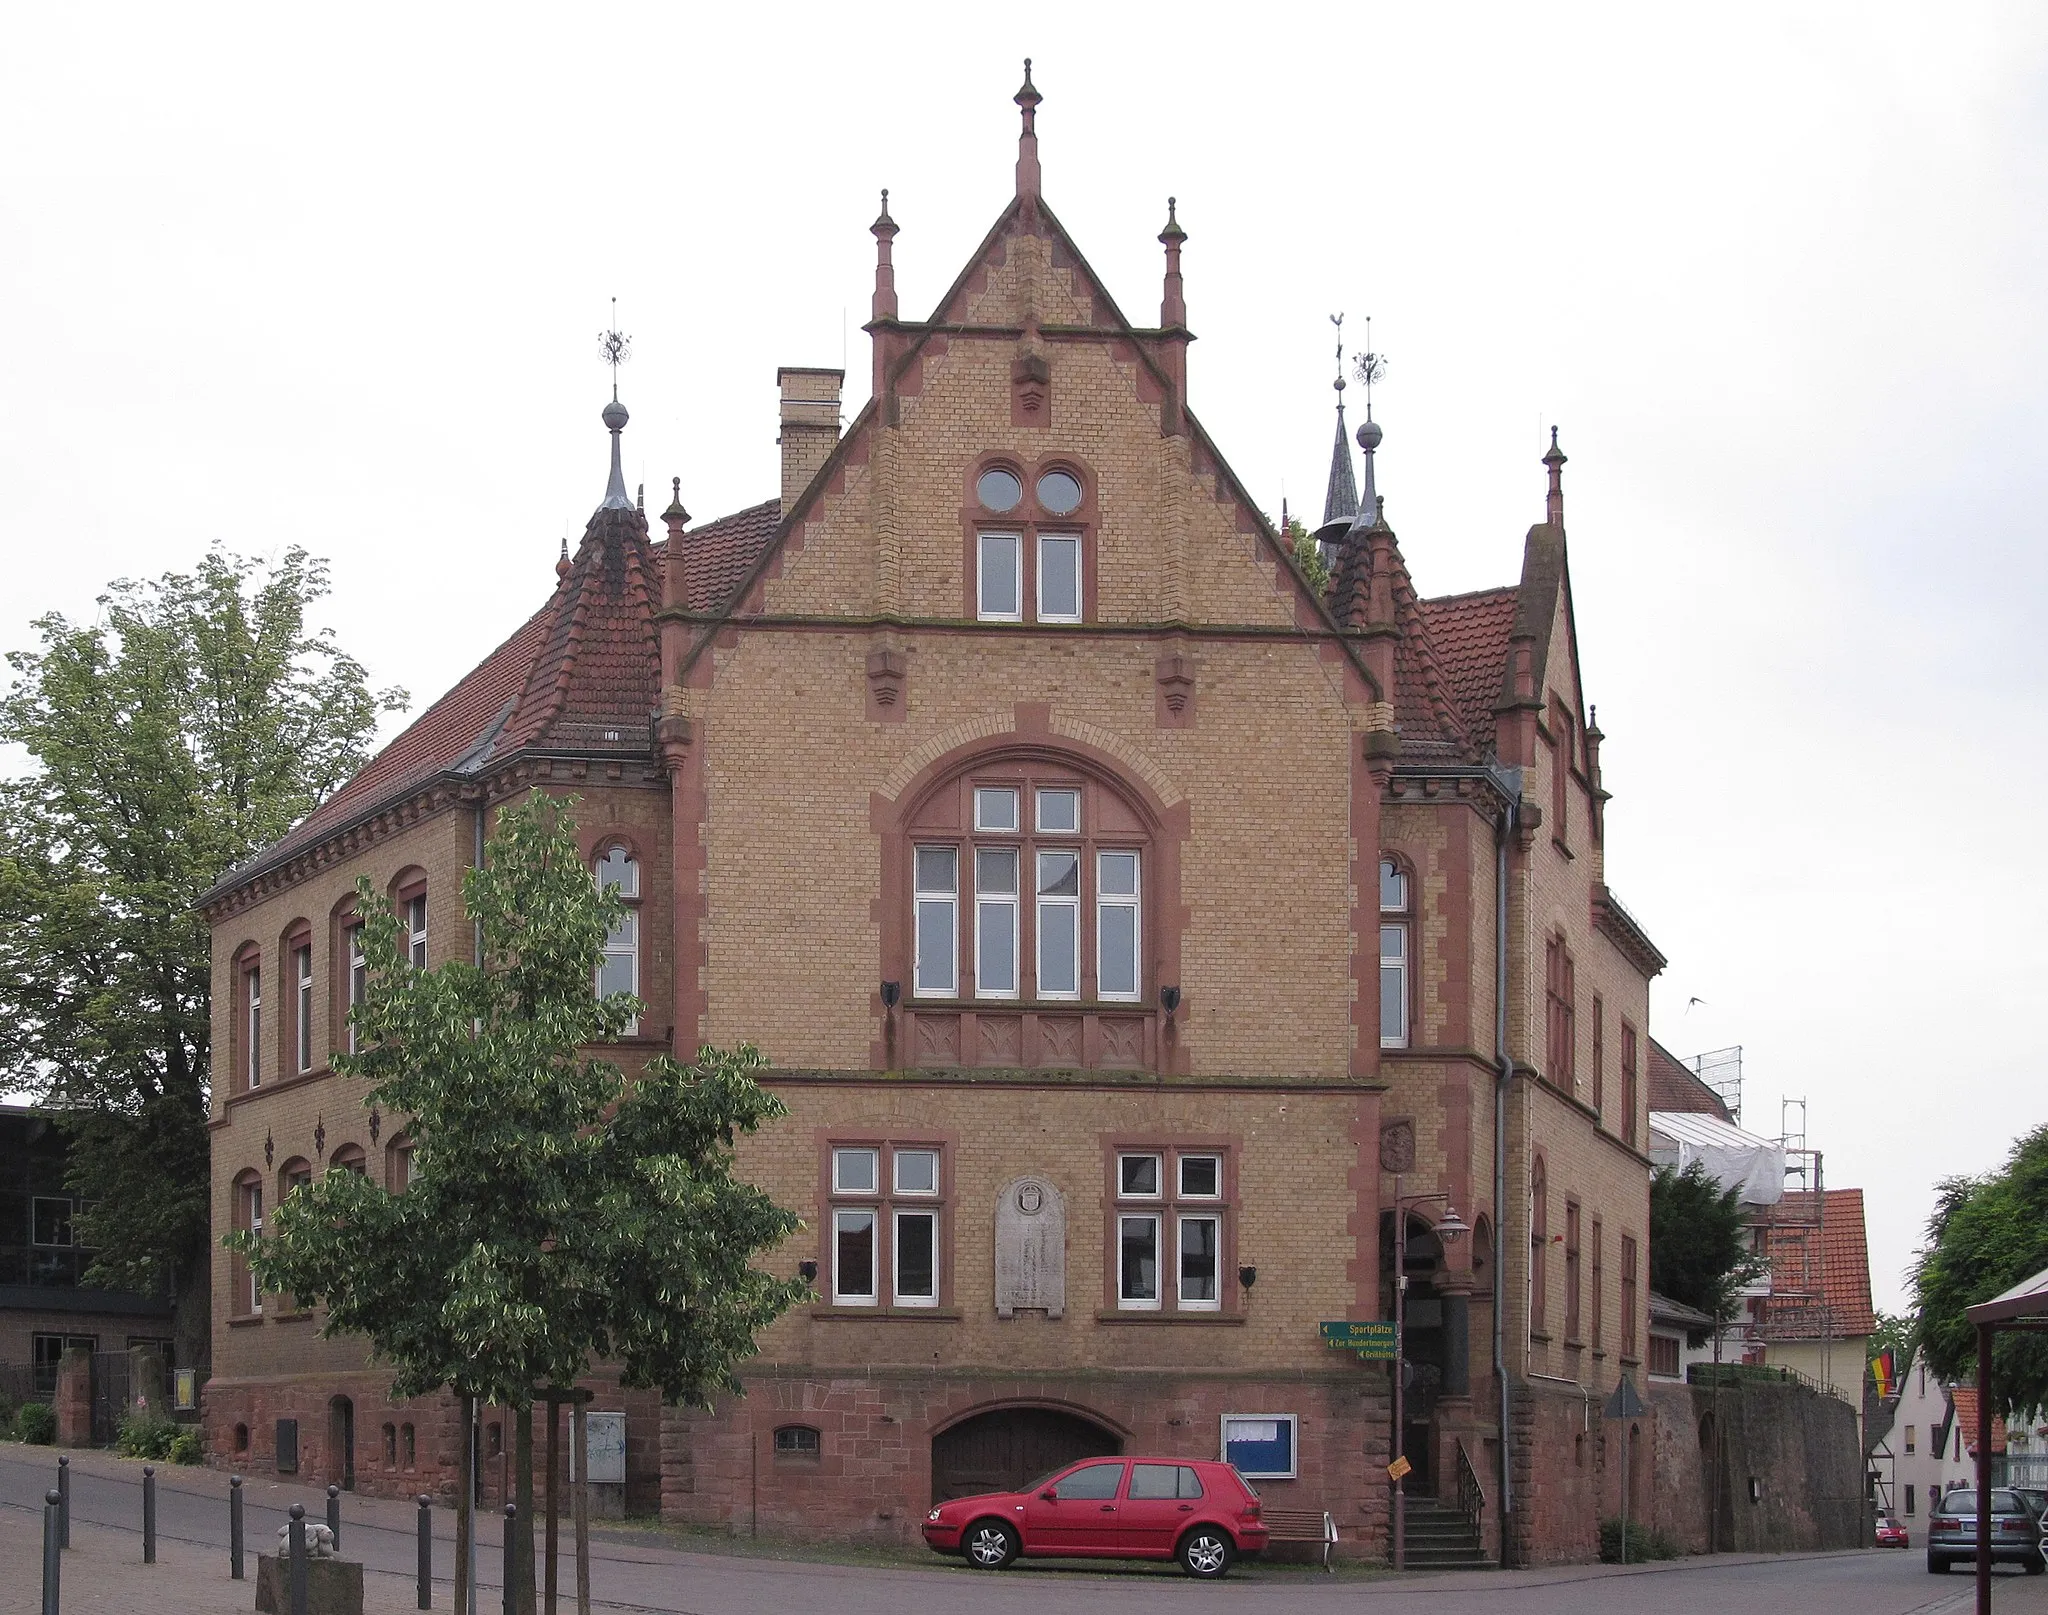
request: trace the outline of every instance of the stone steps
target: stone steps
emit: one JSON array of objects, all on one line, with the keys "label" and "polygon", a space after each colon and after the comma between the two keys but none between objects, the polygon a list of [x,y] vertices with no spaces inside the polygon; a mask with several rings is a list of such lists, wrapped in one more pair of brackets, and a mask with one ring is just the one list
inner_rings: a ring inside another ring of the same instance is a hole
[{"label": "stone steps", "polygon": [[1485,1553],[1482,1540],[1462,1514],[1429,1498],[1405,1497],[1404,1501],[1404,1561],[1408,1570],[1495,1569],[1494,1561]]}]

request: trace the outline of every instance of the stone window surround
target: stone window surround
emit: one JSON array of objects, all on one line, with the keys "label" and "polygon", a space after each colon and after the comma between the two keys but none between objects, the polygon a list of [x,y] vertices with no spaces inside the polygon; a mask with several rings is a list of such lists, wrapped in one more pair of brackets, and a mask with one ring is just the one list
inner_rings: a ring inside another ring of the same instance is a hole
[{"label": "stone window surround", "polygon": [[312,1042],[312,926],[302,916],[291,921],[280,934],[277,1030],[278,1054],[277,1069],[281,1077],[309,1074],[317,1063]]},{"label": "stone window surround", "polygon": [[[1240,1216],[1238,1171],[1242,1142],[1236,1135],[1172,1134],[1107,1134],[1100,1140],[1103,1161],[1102,1196],[1103,1301],[1097,1319],[1106,1322],[1165,1321],[1194,1322],[1241,1321],[1243,1302],[1237,1272]],[[1161,1217],[1159,1300],[1156,1306],[1127,1305],[1120,1298],[1120,1214],[1156,1211]],[[1179,1216],[1183,1213],[1217,1215],[1218,1299],[1214,1305],[1184,1306],[1179,1299]],[[1158,1197],[1134,1198],[1120,1194],[1119,1157],[1150,1154],[1161,1158],[1162,1192]],[[1180,1195],[1179,1159],[1183,1154],[1219,1157],[1219,1196],[1191,1198]]]},{"label": "stone window surround", "polygon": [[263,960],[260,944],[251,939],[239,946],[233,957],[233,1005],[232,1068],[238,1079],[236,1085],[241,1091],[248,1092],[260,1088],[262,1080],[261,1038],[261,1003]]},{"label": "stone window surround", "polygon": [[[1097,479],[1075,455],[1063,453],[1028,462],[1016,456],[998,452],[981,457],[966,466],[962,491],[961,518],[963,536],[962,615],[968,621],[988,620],[1017,627],[1054,629],[1076,626],[1067,620],[1040,624],[1036,615],[1038,539],[1041,533],[1080,537],[1080,622],[1085,625],[1098,619],[1096,551]],[[981,619],[979,605],[980,538],[983,533],[1016,534],[1019,538],[1019,598],[1021,619]],[[1083,500],[1073,512],[1058,516],[1038,508],[1036,491],[1039,478],[1049,471],[1066,471],[1080,482]],[[1019,477],[1024,491],[1019,505],[1009,512],[991,512],[980,504],[975,487],[985,471],[1006,470]]]},{"label": "stone window surround", "polygon": [[[1404,1024],[1399,1033],[1390,1036],[1382,1026],[1379,1042],[1382,1049],[1406,1049],[1413,1045],[1417,1002],[1416,985],[1420,977],[1417,947],[1422,928],[1417,922],[1419,912],[1417,870],[1414,859],[1394,849],[1382,848],[1376,868],[1376,882],[1380,873],[1378,865],[1393,864],[1403,881],[1405,902],[1398,908],[1387,908],[1382,897],[1377,904],[1380,931],[1397,925],[1402,933],[1401,971]],[[1383,984],[1387,957],[1383,941],[1380,948],[1380,971]]]},{"label": "stone window surround", "polygon": [[[958,1320],[954,1297],[956,1134],[940,1131],[820,1131],[816,1133],[819,1202],[817,1288],[823,1300],[812,1309],[813,1318]],[[899,1304],[894,1297],[894,1213],[899,1210],[936,1212],[936,1299],[930,1303]],[[872,1302],[840,1302],[835,1287],[836,1212],[842,1208],[876,1210],[875,1256],[876,1294]],[[894,1188],[894,1150],[935,1150],[939,1156],[937,1194],[897,1194]],[[842,1192],[835,1188],[834,1150],[853,1148],[878,1151],[876,1193]]]}]

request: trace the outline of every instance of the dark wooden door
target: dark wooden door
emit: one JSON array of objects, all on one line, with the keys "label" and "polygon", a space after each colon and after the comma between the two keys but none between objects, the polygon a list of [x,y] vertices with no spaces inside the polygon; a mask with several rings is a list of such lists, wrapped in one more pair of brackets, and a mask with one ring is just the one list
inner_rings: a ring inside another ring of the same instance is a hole
[{"label": "dark wooden door", "polygon": [[1075,1415],[1044,1408],[998,1409],[964,1421],[935,1436],[932,1446],[932,1501],[936,1503],[981,1493],[1019,1490],[1050,1471],[1084,1458],[1118,1455],[1122,1443],[1110,1430]]}]

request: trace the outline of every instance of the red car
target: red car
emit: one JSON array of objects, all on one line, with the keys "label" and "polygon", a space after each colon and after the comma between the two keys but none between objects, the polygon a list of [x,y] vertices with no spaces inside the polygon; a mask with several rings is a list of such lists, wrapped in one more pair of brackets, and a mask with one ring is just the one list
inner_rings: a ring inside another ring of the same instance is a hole
[{"label": "red car", "polygon": [[991,1570],[1007,1567],[1019,1556],[1177,1559],[1189,1576],[1207,1579],[1223,1576],[1235,1559],[1259,1554],[1269,1541],[1258,1496],[1228,1462],[1139,1457],[1085,1460],[1056,1471],[1023,1491],[958,1498],[931,1508],[922,1527],[926,1541],[936,1551],[965,1557],[972,1565]]},{"label": "red car", "polygon": [[1881,1515],[1877,1518],[1875,1532],[1875,1546],[1882,1548],[1891,1547],[1906,1548],[1910,1545],[1907,1529],[1895,1519],[1887,1515]]}]

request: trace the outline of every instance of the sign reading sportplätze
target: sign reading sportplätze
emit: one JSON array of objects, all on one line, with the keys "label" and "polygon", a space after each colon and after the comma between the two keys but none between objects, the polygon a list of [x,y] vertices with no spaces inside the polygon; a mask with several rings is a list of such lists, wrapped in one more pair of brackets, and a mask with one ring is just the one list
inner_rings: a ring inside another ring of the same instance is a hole
[{"label": "sign reading sportpl\u00e4tze", "polygon": [[1364,1361],[1392,1361],[1395,1356],[1395,1326],[1393,1322],[1381,1320],[1341,1320],[1321,1322],[1320,1328],[1325,1344],[1333,1348],[1354,1351]]}]

